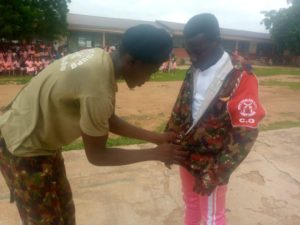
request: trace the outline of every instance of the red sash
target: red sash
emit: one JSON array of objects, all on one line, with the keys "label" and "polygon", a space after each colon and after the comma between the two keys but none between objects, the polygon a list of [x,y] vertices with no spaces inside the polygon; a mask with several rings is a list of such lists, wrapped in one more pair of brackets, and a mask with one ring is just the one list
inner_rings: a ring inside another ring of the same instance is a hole
[{"label": "red sash", "polygon": [[265,115],[265,111],[262,105],[259,100],[258,93],[258,81],[255,75],[249,72],[244,71],[241,76],[240,80],[230,99],[227,104],[227,109],[231,118],[232,126],[237,127],[239,126],[244,127],[257,128],[259,122],[263,119]]}]

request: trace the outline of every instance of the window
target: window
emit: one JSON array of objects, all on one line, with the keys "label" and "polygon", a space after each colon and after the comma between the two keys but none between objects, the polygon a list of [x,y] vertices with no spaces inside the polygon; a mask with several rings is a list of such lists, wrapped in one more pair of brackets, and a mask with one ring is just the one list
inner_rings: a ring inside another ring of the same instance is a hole
[{"label": "window", "polygon": [[78,47],[81,48],[91,48],[93,47],[93,43],[91,39],[83,37],[79,37],[78,40]]}]

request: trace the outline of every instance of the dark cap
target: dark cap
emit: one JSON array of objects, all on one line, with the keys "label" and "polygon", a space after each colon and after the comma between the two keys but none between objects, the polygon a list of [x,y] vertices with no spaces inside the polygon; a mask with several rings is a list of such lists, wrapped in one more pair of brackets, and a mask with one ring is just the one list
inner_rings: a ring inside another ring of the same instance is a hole
[{"label": "dark cap", "polygon": [[207,13],[202,13],[204,14],[199,14],[192,17],[186,24],[183,31],[185,38],[191,38],[199,34],[203,34],[208,38],[214,40],[219,38],[220,36],[220,31],[219,24],[217,19],[213,14]]},{"label": "dark cap", "polygon": [[142,25],[138,25],[130,28],[125,32],[122,38],[120,49],[122,53],[128,53],[134,58],[143,62],[148,63],[161,63],[168,59],[173,47],[172,39],[169,33],[163,29],[157,28],[151,25],[143,24]]}]

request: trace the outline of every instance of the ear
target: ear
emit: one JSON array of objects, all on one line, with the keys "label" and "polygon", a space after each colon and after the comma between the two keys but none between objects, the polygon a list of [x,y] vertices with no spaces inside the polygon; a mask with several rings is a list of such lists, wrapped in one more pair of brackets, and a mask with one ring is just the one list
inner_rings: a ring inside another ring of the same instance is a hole
[{"label": "ear", "polygon": [[137,60],[133,58],[130,54],[127,53],[123,55],[123,61],[126,66],[130,66],[131,67],[135,64]]}]

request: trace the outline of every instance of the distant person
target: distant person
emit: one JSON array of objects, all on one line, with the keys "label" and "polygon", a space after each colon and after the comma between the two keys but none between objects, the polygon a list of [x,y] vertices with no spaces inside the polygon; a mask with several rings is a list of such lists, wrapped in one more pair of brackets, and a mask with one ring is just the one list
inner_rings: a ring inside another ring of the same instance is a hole
[{"label": "distant person", "polygon": [[168,70],[169,61],[164,61],[166,62],[163,62],[159,69],[160,71],[165,73],[169,71]]},{"label": "distant person", "polygon": [[254,74],[248,69],[252,67],[234,67],[228,53],[224,51],[220,43],[220,28],[215,15],[204,13],[192,17],[185,26],[183,32],[187,50],[192,62],[191,68],[188,70],[165,131],[177,132],[177,139],[176,143],[186,147],[190,152],[189,157],[180,169],[180,174],[185,205],[185,225],[199,225],[202,220],[205,225],[226,225],[225,210],[227,184],[231,174],[246,157],[250,151],[258,135],[258,124],[265,114],[258,98],[258,83]]},{"label": "distant person", "polygon": [[177,61],[176,63],[177,60],[175,55],[172,55],[171,59],[170,60],[170,66],[171,64],[170,68],[170,72],[173,74],[175,74],[177,67]]},{"label": "distant person", "polygon": [[[151,132],[131,125],[124,121],[115,114],[115,96],[117,89],[116,80],[122,76],[130,89],[143,85],[168,57],[172,48],[172,39],[167,32],[149,25],[139,25],[129,29],[123,34],[121,48],[110,54],[100,49],[87,49],[69,55],[52,63],[27,84],[4,110],[4,114],[0,118],[0,168],[18,208],[20,216],[24,225],[75,225],[75,210],[70,185],[67,178],[62,153],[62,146],[67,145],[81,136],[82,138],[87,159],[92,164],[98,166],[117,166],[152,160],[180,164],[187,156],[187,152],[180,146],[169,143],[175,136],[171,131],[163,134]],[[140,139],[158,144],[155,148],[140,150],[128,150],[117,148],[107,148],[106,144],[109,132],[132,138]]]}]

